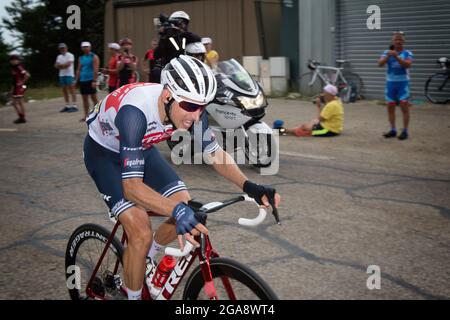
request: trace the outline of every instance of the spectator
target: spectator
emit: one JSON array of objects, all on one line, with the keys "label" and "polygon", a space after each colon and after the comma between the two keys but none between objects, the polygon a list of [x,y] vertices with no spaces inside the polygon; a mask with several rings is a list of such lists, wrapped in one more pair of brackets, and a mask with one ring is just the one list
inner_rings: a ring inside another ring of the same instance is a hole
[{"label": "spectator", "polygon": [[116,43],[109,43],[108,45],[110,56],[110,58],[108,64],[108,69],[107,69],[109,77],[108,78],[108,89],[109,93],[110,93],[117,89],[118,83],[118,64],[120,52],[120,45]]},{"label": "spectator", "polygon": [[132,42],[130,38],[125,38],[120,40],[119,44],[120,44],[122,51],[118,58],[118,77],[119,82],[118,87],[131,83],[137,82],[135,70],[137,70],[138,58],[131,52],[132,46]]},{"label": "spectator", "polygon": [[[338,91],[336,87],[329,84],[324,87],[321,95],[316,100],[316,105],[318,110],[318,114],[316,118],[307,123],[303,124],[299,127],[288,129],[290,128],[282,128],[283,122],[284,121],[278,120],[274,122],[274,129],[279,129],[281,135],[292,134],[298,136],[329,137],[339,135],[343,130],[344,111],[342,103],[338,97],[337,98]],[[322,99],[325,105],[321,112],[321,105]]]},{"label": "spectator", "polygon": [[21,62],[20,56],[13,53],[10,57],[10,62],[12,69],[11,71],[13,83],[12,90],[13,105],[19,117],[19,118],[14,121],[15,124],[26,123],[25,115],[24,98],[26,87],[25,82],[30,78],[30,74],[26,71]]},{"label": "spectator", "polygon": [[88,114],[89,108],[89,98],[90,96],[94,105],[98,103],[97,96],[96,85],[97,78],[100,62],[98,57],[95,53],[91,52],[91,44],[86,41],[81,43],[81,48],[83,52],[83,55],[79,57],[77,70],[76,75],[76,83],[79,79],[80,91],[82,96],[84,112],[84,117],[79,121],[85,121]]},{"label": "spectator", "polygon": [[[66,43],[59,43],[58,47],[60,54],[56,57],[55,68],[59,70],[59,82],[63,92],[65,103],[65,107],[59,112],[74,112],[78,111],[76,104],[76,97],[74,85],[74,56],[69,52]],[[70,104],[69,95],[69,91],[72,99],[72,104]]]},{"label": "spectator", "polygon": [[410,116],[409,111],[410,104],[409,103],[409,69],[412,65],[413,55],[411,51],[405,50],[403,46],[405,41],[403,32],[398,31],[393,33],[392,40],[392,44],[389,50],[385,50],[381,56],[378,63],[379,67],[383,67],[386,63],[387,65],[385,95],[387,104],[388,118],[391,126],[391,130],[383,135],[386,138],[397,137],[395,114],[395,107],[399,104],[403,114],[403,123],[404,127],[397,139],[404,140],[408,138],[408,129]]},{"label": "spectator", "polygon": [[162,24],[158,29],[163,30],[159,32],[160,38],[158,45],[154,52],[155,66],[151,71],[152,79],[153,82],[160,82],[160,74],[163,67],[172,59],[180,55],[185,53],[186,45],[196,42],[200,42],[201,38],[197,35],[188,31],[190,19],[189,15],[183,11],[176,11],[171,14],[169,18],[162,16],[159,18]]},{"label": "spectator", "polygon": [[151,73],[150,71],[155,67],[154,51],[156,48],[158,44],[158,40],[157,38],[153,38],[151,42],[151,49],[149,49],[146,53],[144,57],[144,61],[147,61],[148,64],[143,66],[144,72],[148,74],[148,82],[152,82],[151,77]]},{"label": "spectator", "polygon": [[206,37],[201,39],[201,41],[204,45],[206,49],[206,62],[212,69],[216,69],[219,60],[219,56],[218,52],[212,49],[212,39],[208,37]]},{"label": "spectator", "polygon": [[190,56],[192,56],[198,59],[203,62],[205,62],[206,56],[206,50],[204,45],[200,42],[195,42],[197,43],[192,43],[187,45],[186,48],[186,54]]}]

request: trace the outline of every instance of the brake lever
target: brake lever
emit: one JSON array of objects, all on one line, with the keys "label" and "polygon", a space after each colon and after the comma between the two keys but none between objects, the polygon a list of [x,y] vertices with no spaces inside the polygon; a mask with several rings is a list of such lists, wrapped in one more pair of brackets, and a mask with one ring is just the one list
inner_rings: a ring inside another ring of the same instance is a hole
[{"label": "brake lever", "polygon": [[275,191],[274,194],[269,196],[268,198],[270,206],[271,204],[272,209],[272,213],[278,225],[281,225],[281,222],[279,218],[278,210],[275,206],[274,199],[275,195]]}]

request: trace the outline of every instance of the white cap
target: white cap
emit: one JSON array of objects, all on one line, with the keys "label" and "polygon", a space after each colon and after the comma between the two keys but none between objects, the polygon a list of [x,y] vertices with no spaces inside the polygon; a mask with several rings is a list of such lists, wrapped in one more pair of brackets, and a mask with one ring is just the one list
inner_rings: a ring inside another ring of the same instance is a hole
[{"label": "white cap", "polygon": [[200,42],[194,42],[196,43],[191,43],[186,46],[186,52],[190,54],[197,54],[206,53],[206,49],[204,45]]},{"label": "white cap", "polygon": [[189,15],[186,12],[182,11],[175,11],[170,15],[169,20],[172,19],[185,19],[189,21],[190,19]]},{"label": "white cap", "polygon": [[86,41],[84,41],[81,43],[81,47],[91,47],[91,46],[90,42]]},{"label": "white cap", "polygon": [[58,46],[58,48],[67,48],[67,45],[64,43],[59,43]]},{"label": "white cap", "polygon": [[212,39],[208,37],[205,37],[201,39],[201,42],[204,44],[212,44]]},{"label": "white cap", "polygon": [[329,84],[327,85],[323,88],[323,92],[324,91],[335,96],[338,94],[338,90],[337,89],[334,85]]},{"label": "white cap", "polygon": [[121,47],[120,46],[118,43],[110,43],[108,44],[108,48],[110,48],[116,50],[120,50]]}]

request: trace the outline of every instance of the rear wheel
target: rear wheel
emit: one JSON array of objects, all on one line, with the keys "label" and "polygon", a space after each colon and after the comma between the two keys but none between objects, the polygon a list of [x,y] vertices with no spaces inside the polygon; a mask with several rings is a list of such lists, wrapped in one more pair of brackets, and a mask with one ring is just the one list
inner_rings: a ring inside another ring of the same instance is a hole
[{"label": "rear wheel", "polygon": [[320,94],[325,84],[322,79],[318,76],[312,85],[309,85],[310,81],[311,82],[314,75],[314,72],[307,72],[300,76],[299,82],[300,86],[300,90],[302,94],[304,94],[308,96],[312,96],[314,97]]},{"label": "rear wheel", "polygon": [[[248,267],[236,261],[226,258],[214,258],[210,260],[210,265],[215,289],[219,300],[278,300],[277,296],[264,280]],[[204,280],[200,266],[197,266],[192,272],[186,283],[183,295],[183,300],[200,300],[209,299],[204,290]],[[226,288],[226,284],[230,284],[231,290]]]},{"label": "rear wheel", "polygon": [[122,259],[124,248],[115,237],[111,243],[99,269],[89,289],[88,283],[101,256],[107,242],[110,236],[110,231],[101,226],[93,224],[85,224],[76,229],[71,236],[67,246],[65,259],[66,275],[66,282],[71,300],[104,299],[126,299],[125,293],[121,288],[123,276]]},{"label": "rear wheel", "polygon": [[444,104],[450,101],[450,73],[438,73],[431,76],[427,81],[425,85],[425,94],[428,100],[433,103],[438,104]]}]

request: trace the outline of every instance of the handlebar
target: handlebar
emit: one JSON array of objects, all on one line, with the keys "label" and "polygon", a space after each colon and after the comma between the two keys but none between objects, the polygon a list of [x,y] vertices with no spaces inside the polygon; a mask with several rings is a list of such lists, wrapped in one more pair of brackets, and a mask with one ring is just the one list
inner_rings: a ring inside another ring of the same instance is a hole
[{"label": "handlebar", "polygon": [[[200,213],[207,215],[208,213],[212,213],[232,204],[243,201],[252,202],[256,204],[259,208],[259,212],[257,216],[253,219],[243,218],[239,218],[238,222],[240,225],[253,227],[258,225],[262,223],[265,219],[267,215],[267,210],[264,208],[259,206],[254,199],[245,194],[238,197],[227,200],[220,202],[213,202],[205,204],[198,208],[193,208]],[[193,250],[194,246],[190,242],[186,242],[183,250],[171,247],[165,247],[165,255],[170,255],[174,257],[181,257],[185,256]],[[274,205],[273,201],[269,201],[272,206],[274,216],[276,220],[279,225],[281,224],[278,216],[278,212]]]}]

